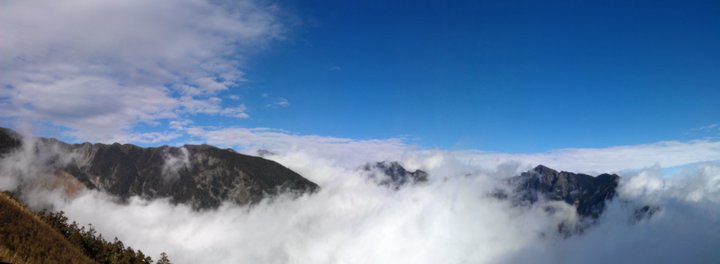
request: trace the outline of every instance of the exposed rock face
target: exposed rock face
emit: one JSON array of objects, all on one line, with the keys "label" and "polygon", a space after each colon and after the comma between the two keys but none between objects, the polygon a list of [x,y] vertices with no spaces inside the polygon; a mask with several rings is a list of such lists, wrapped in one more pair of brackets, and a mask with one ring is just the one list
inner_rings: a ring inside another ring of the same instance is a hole
[{"label": "exposed rock face", "polygon": [[615,197],[620,176],[612,174],[604,174],[594,177],[589,175],[572,173],[563,171],[559,172],[542,165],[539,165],[532,170],[510,179],[511,184],[516,186],[515,193],[516,197],[523,201],[534,203],[541,197],[548,200],[563,201],[576,207],[579,216],[597,218],[602,213],[605,208],[605,202]]},{"label": "exposed rock face", "polygon": [[[54,145],[69,160],[56,170],[72,175],[89,188],[102,190],[119,197],[124,200],[132,196],[139,196],[150,199],[168,197],[172,202],[189,204],[198,209],[216,208],[224,201],[232,201],[238,204],[246,204],[258,202],[264,197],[286,191],[298,193],[315,191],[318,186],[295,172],[273,161],[207,145],[186,145],[180,148],[165,146],[154,148],[144,148],[129,144],[68,144],[52,139],[40,139],[41,145]],[[6,131],[0,131],[0,151],[20,147],[13,141],[5,139],[11,137]]]},{"label": "exposed rock face", "polygon": [[13,150],[21,146],[21,137],[15,132],[9,129],[0,127],[0,156]]},{"label": "exposed rock face", "polygon": [[655,214],[662,210],[662,208],[658,206],[654,206],[647,205],[640,207],[639,207],[634,210],[633,219],[632,217],[631,222],[636,223],[647,220],[651,219]]},{"label": "exposed rock face", "polygon": [[382,173],[382,175],[371,174],[371,177],[377,179],[381,185],[388,185],[396,188],[411,183],[427,182],[428,178],[428,174],[420,169],[413,172],[408,171],[397,162],[390,162],[384,161],[371,164],[367,164],[362,168],[366,171],[378,171]]}]

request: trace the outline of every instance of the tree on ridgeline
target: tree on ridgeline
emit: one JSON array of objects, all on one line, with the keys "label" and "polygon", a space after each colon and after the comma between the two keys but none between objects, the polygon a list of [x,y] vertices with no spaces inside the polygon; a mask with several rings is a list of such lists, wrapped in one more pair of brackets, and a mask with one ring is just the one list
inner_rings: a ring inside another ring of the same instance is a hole
[{"label": "tree on ridgeline", "polygon": [[55,212],[45,210],[37,214],[47,223],[65,237],[68,241],[82,249],[87,256],[96,261],[103,264],[118,263],[141,264],[149,264],[153,263],[152,258],[144,255],[143,251],[135,250],[131,246],[126,247],[119,239],[115,238],[113,242],[107,241],[96,231],[92,225],[88,225],[88,229],[84,226],[79,226],[77,222],[67,223],[68,219],[65,215],[63,211]]},{"label": "tree on ridgeline", "polygon": [[171,263],[166,253],[164,252],[162,252],[158,261],[157,260],[157,264],[171,264]]}]

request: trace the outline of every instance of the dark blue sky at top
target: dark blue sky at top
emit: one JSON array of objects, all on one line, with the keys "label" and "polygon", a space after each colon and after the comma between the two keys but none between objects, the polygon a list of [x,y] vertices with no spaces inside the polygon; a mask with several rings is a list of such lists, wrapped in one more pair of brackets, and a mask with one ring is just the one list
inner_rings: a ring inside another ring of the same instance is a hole
[{"label": "dark blue sky at top", "polygon": [[[361,139],[403,137],[423,147],[430,148],[528,152],[571,147],[597,147],[655,142],[665,140],[688,140],[706,136],[691,129],[720,121],[720,1],[695,2],[641,1],[412,1],[302,1],[277,2],[287,15],[285,39],[271,43],[261,53],[251,57],[245,70],[248,81],[235,90],[249,105],[250,119],[225,123],[221,120],[196,121],[197,124],[216,124],[275,128],[300,133]],[[276,109],[264,108],[264,103],[277,97],[288,98],[290,107]]]}]

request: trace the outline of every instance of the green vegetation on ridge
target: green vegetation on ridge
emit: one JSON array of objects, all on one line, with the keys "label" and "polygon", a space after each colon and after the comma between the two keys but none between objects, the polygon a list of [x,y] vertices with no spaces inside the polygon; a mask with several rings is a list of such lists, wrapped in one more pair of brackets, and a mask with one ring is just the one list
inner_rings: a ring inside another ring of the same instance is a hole
[{"label": "green vegetation on ridge", "polygon": [[[113,242],[108,241],[95,231],[91,225],[87,228],[83,226],[79,226],[76,222],[68,223],[68,219],[62,211],[58,212],[44,211],[37,213],[32,212],[19,202],[8,192],[1,192],[0,197],[0,248],[0,261],[23,264],[24,263],[123,263],[144,264],[153,262],[151,258],[140,251],[124,245],[121,241],[115,238]],[[160,263],[169,263],[166,254],[162,254]]]}]

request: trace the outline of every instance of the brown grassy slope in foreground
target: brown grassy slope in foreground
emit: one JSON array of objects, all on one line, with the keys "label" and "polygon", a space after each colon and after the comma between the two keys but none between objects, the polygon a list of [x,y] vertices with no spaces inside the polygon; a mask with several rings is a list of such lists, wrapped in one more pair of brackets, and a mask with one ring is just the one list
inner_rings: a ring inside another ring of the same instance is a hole
[{"label": "brown grassy slope in foreground", "polygon": [[21,204],[4,193],[0,193],[0,260],[5,262],[14,263],[96,263],[81,252],[83,251],[72,244],[62,235],[46,223],[37,215],[26,208]]}]

